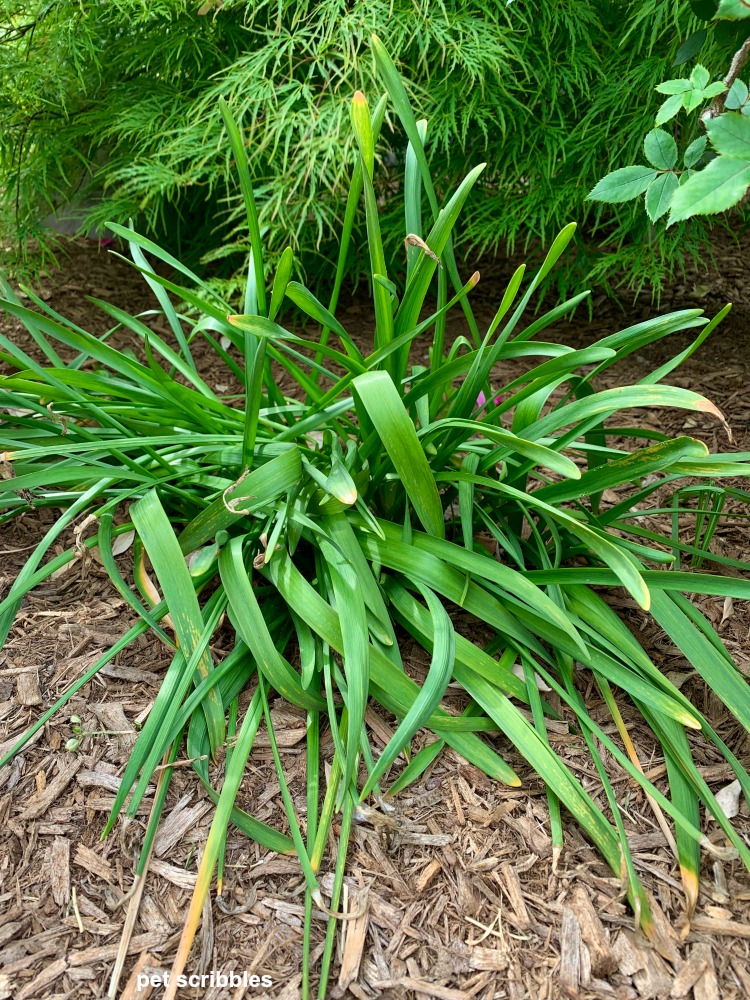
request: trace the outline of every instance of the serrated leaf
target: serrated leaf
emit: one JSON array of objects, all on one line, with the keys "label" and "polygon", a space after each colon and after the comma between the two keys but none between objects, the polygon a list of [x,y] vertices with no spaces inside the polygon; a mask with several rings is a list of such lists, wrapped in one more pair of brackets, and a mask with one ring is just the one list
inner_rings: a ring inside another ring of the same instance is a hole
[{"label": "serrated leaf", "polygon": [[682,103],[685,109],[689,112],[693,111],[703,103],[706,99],[702,90],[692,90],[691,92],[687,93],[682,96]]},{"label": "serrated leaf", "polygon": [[719,156],[681,186],[674,196],[668,224],[686,219],[698,214],[713,214],[726,210],[734,205],[742,198],[750,184],[750,161],[741,158],[724,156]]},{"label": "serrated leaf", "polygon": [[689,61],[696,56],[704,44],[708,36],[708,32],[705,28],[697,31],[690,35],[683,43],[678,50],[672,65],[676,67],[681,65]]},{"label": "serrated leaf", "polygon": [[686,78],[681,78],[662,82],[655,88],[657,92],[668,95],[679,95],[694,89],[690,80]]},{"label": "serrated leaf", "polygon": [[750,17],[750,2],[747,0],[720,0],[716,16],[728,20],[742,20]]},{"label": "serrated leaf", "polygon": [[648,167],[637,165],[618,169],[601,179],[588,195],[588,199],[601,201],[609,203],[618,203],[627,201],[637,197],[645,191],[657,175],[656,171]]},{"label": "serrated leaf", "polygon": [[741,79],[735,80],[730,89],[725,102],[726,109],[731,110],[736,110],[746,103],[749,95],[747,86]]},{"label": "serrated leaf", "polygon": [[685,151],[683,159],[684,165],[688,168],[695,166],[703,155],[706,149],[707,143],[707,136],[700,136],[689,145]]},{"label": "serrated leaf", "polygon": [[671,170],[677,161],[678,151],[674,138],[662,129],[656,128],[647,134],[644,140],[644,154],[653,167],[659,170]]},{"label": "serrated leaf", "polygon": [[734,157],[742,157],[750,160],[750,120],[746,117],[732,113],[725,113],[706,122],[706,128],[713,148],[718,153]]},{"label": "serrated leaf", "polygon": [[674,117],[680,110],[682,106],[682,91],[680,93],[670,97],[662,104],[657,113],[655,120],[656,126],[660,126]]},{"label": "serrated leaf", "polygon": [[710,80],[710,73],[705,67],[698,63],[694,68],[690,76],[690,81],[694,89],[701,90],[709,84]]},{"label": "serrated leaf", "polygon": [[666,214],[671,204],[675,192],[679,186],[678,177],[672,172],[667,172],[657,177],[651,184],[646,192],[645,203],[646,211],[650,220],[654,222]]},{"label": "serrated leaf", "polygon": [[703,99],[709,99],[717,96],[727,90],[726,85],[721,81],[716,81],[703,89],[702,93]]}]

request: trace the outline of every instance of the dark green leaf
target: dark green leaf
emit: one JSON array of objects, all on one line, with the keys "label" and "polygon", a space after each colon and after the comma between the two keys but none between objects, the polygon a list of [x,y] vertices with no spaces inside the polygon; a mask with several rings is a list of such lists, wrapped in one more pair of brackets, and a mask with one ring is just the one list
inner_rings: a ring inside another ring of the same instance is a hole
[{"label": "dark green leaf", "polygon": [[700,29],[688,37],[679,48],[672,64],[674,66],[679,66],[689,61],[696,56],[703,46],[708,36],[708,29]]}]

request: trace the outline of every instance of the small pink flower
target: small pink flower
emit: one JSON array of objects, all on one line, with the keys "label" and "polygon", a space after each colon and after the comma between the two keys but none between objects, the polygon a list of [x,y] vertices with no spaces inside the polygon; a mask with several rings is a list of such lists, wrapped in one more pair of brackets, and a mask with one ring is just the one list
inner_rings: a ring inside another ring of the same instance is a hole
[{"label": "small pink flower", "polygon": [[[477,407],[483,406],[486,402],[486,397],[483,391],[480,391],[476,403]],[[498,405],[503,399],[502,393],[494,397],[494,405]]]}]

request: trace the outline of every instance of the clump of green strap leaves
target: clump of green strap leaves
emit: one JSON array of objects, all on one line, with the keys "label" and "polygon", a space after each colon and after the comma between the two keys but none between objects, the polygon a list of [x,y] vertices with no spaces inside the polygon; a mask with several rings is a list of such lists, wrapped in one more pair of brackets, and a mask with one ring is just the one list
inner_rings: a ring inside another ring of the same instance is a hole
[{"label": "clump of green strap leaves", "polygon": [[[117,653],[151,628],[174,656],[129,760],[104,834],[122,817],[137,815],[156,766],[166,761],[138,872],[142,871],[176,755],[181,746],[217,807],[175,968],[183,966],[217,867],[220,887],[228,823],[271,850],[297,855],[306,884],[304,995],[309,994],[312,906],[322,904],[319,879],[333,816],[341,811],[341,842],[329,911],[339,906],[349,830],[371,795],[394,794],[419,777],[447,746],[498,781],[517,786],[519,779],[498,748],[512,746],[547,784],[553,849],[563,848],[563,806],[589,836],[623,883],[642,928],[652,930],[648,901],[632,862],[623,815],[602,758],[606,752],[647,795],[676,852],[689,911],[696,903],[701,851],[732,853],[750,867],[750,855],[694,763],[687,731],[714,745],[749,793],[750,777],[701,713],[661,671],[602,596],[603,588],[623,588],[651,615],[715,694],[743,725],[750,725],[750,691],[716,632],[683,592],[748,599],[750,583],[741,577],[681,571],[680,560],[695,557],[742,568],[741,564],[706,552],[728,494],[715,481],[749,472],[750,455],[711,455],[698,440],[607,424],[619,410],[635,407],[676,407],[720,419],[709,400],[663,380],[709,336],[726,310],[710,322],[695,308],[639,323],[577,351],[542,334],[585,299],[584,291],[524,325],[525,309],[573,235],[573,225],[561,231],[536,275],[515,271],[487,329],[480,329],[468,301],[479,276],[459,278],[450,236],[484,165],[474,167],[441,205],[424,157],[427,123],[416,119],[390,56],[376,38],[373,52],[386,95],[371,107],[359,92],[350,105],[356,151],[332,297],[327,306],[294,279],[289,249],[266,286],[258,214],[240,129],[224,106],[227,138],[236,159],[252,248],[243,303],[239,311],[149,239],[118,227],[173,333],[172,347],[140,318],[98,301],[117,331],[128,331],[145,362],[68,322],[27,289],[37,311],[22,305],[6,283],[4,309],[22,322],[46,359],[42,364],[2,336],[1,359],[15,371],[0,381],[2,447],[16,470],[1,496],[5,520],[28,509],[28,501],[65,510],[32,554],[0,608],[3,639],[25,595],[77,555],[75,549],[44,559],[74,520],[92,513],[99,528],[83,544],[97,548],[114,587],[131,606],[138,621],[21,738],[0,764],[6,764],[52,716]],[[409,139],[403,187],[405,248],[395,260],[384,256],[373,179],[376,145],[387,108],[396,115]],[[365,352],[335,315],[355,218],[364,203],[376,335]],[[290,835],[238,809],[234,800],[263,721],[271,739]],[[268,711],[271,690],[307,713],[307,815],[296,815]],[[545,720],[554,714],[539,680],[587,745],[604,793],[600,805],[549,744]],[[635,384],[598,390],[598,375],[670,333],[696,331],[692,344]],[[632,700],[663,750],[669,795],[646,779],[621,717],[615,692]],[[240,399],[220,398],[201,376],[195,357],[210,348],[245,387]],[[397,719],[393,738],[378,756],[371,749],[364,717],[369,698]],[[406,632],[430,654],[429,673],[421,688],[404,669],[397,637]],[[118,535],[135,530],[135,593],[123,578],[112,550]],[[461,607],[495,636],[484,649],[456,632],[450,612]],[[584,676],[608,707],[621,738],[590,716],[580,693]],[[211,639],[225,615],[235,629],[235,648],[217,663]],[[330,726],[335,749],[326,790],[319,789],[321,730]],[[643,522],[666,497],[674,532],[661,535]],[[440,704],[451,681],[469,696],[463,715],[450,714]],[[421,727],[435,735],[401,770],[392,768]],[[702,804],[727,840],[717,847],[700,830]],[[409,345],[430,330],[429,364],[413,364]],[[211,786],[208,762],[228,747],[221,790]],[[320,973],[320,996],[326,990],[335,926],[331,921]],[[677,535],[678,518],[696,514],[695,544]],[[470,335],[445,336],[454,311],[462,310]],[[502,378],[506,361],[528,359],[524,374]],[[476,541],[481,532],[495,540],[501,559]],[[156,273],[146,254],[171,268],[173,280]],[[617,503],[602,505],[603,491],[620,490]],[[146,556],[161,592],[147,585]],[[400,299],[393,277],[406,272]]]},{"label": "clump of green strap leaves", "polygon": [[[644,138],[643,151],[648,164],[619,168],[602,178],[590,192],[589,199],[609,203],[627,202],[645,195],[645,210],[652,224],[667,215],[667,226],[700,215],[714,215],[730,209],[742,200],[750,187],[750,98],[747,84],[740,77],[750,52],[750,6],[743,0],[692,0],[693,13],[706,25],[691,34],[679,50],[673,65],[684,65],[703,53],[712,65],[720,65],[728,50],[733,56],[725,79],[713,79],[710,70],[700,63],[696,64],[689,75],[660,83],[655,89],[666,97],[657,112],[654,127]],[[671,122],[671,132],[661,127]]]}]

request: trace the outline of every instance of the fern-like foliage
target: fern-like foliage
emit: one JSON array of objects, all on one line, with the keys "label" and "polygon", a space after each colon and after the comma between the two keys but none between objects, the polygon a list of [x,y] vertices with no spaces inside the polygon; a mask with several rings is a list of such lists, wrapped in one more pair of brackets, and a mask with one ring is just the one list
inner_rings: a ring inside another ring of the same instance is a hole
[{"label": "fern-like foliage", "polygon": [[[701,254],[709,230],[703,221],[655,237],[636,209],[593,206],[584,197],[598,178],[633,159],[654,112],[649,99],[675,48],[694,23],[688,3],[652,0],[639,4],[598,0],[551,0],[545,4],[486,0],[231,0],[156,0],[112,0],[105,5],[83,0],[0,0],[0,165],[5,224],[20,241],[43,236],[43,220],[73,202],[82,206],[82,230],[135,218],[148,230],[160,232],[184,255],[216,261],[214,271],[230,280],[245,252],[242,205],[225,194],[232,160],[217,103],[223,95],[250,137],[247,153],[271,257],[291,243],[305,266],[305,249],[332,247],[342,224],[345,189],[354,156],[347,121],[352,86],[374,94],[379,90],[369,50],[370,35],[377,32],[396,56],[415,103],[425,111],[433,173],[449,191],[468,161],[487,160],[481,187],[470,202],[461,237],[474,253],[543,244],[568,221],[583,223],[588,239],[570,259],[567,275],[583,270],[605,283],[625,265],[631,283],[657,285],[691,251]],[[384,239],[395,243],[403,227],[396,213],[388,213],[389,173],[402,159],[406,142],[396,122],[385,122],[390,145],[381,164]],[[598,242],[607,245],[606,261],[590,248]]]}]

